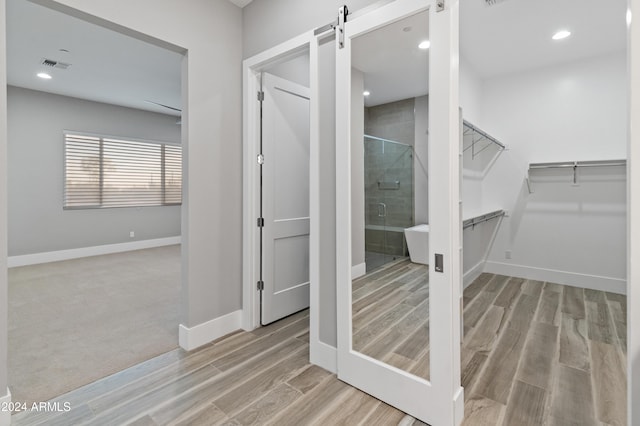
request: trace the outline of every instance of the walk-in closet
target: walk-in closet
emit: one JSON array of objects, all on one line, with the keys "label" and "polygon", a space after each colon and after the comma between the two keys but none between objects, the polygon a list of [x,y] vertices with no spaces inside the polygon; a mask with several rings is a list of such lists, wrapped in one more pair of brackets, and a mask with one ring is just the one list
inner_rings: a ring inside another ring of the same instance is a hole
[{"label": "walk-in closet", "polygon": [[[465,393],[465,425],[626,424],[626,329],[626,235],[627,229],[626,162],[626,2],[617,0],[604,5],[594,1],[533,2],[512,0],[492,2],[460,2],[460,97],[463,118],[474,124],[463,129],[463,216],[488,215],[486,221],[476,224],[474,219],[464,223],[464,309],[461,375]],[[480,141],[496,139],[499,145]]]}]

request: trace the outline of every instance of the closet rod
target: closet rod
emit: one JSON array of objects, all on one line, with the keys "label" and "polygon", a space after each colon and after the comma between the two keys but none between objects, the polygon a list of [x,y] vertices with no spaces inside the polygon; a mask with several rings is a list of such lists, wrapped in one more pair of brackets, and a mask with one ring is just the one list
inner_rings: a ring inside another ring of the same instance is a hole
[{"label": "closet rod", "polygon": [[540,163],[530,163],[525,180],[527,185],[528,191],[530,194],[534,192],[531,186],[531,182],[529,174],[532,170],[550,169],[557,168],[569,168],[573,169],[573,184],[578,185],[577,176],[577,169],[581,167],[601,167],[622,166],[626,166],[627,162],[624,158],[619,160],[598,160],[584,161]]},{"label": "closet rod", "polygon": [[463,125],[470,129],[472,131],[479,134],[483,137],[498,145],[499,146],[503,149],[506,149],[505,145],[500,142],[495,138],[477,127],[466,120],[463,120]]},{"label": "closet rod", "polygon": [[543,163],[532,163],[529,165],[529,169],[538,169],[561,168],[588,167],[597,167],[620,166],[626,166],[626,160],[622,159],[623,160],[606,160],[584,161],[559,162]]},{"label": "closet rod", "polygon": [[493,212],[482,215],[469,219],[468,219],[463,222],[463,229],[466,229],[487,221],[491,220],[495,218],[504,216],[505,214],[504,210],[498,210]]}]

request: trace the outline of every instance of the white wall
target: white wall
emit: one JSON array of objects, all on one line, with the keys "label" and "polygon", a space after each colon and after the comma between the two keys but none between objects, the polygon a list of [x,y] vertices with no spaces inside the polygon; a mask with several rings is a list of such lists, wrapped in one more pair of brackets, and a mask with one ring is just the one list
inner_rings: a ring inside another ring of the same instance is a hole
[{"label": "white wall", "polygon": [[463,270],[463,288],[472,283],[485,269],[485,263],[497,230],[501,226],[502,222],[501,218],[496,218],[465,229],[463,231],[463,260],[462,264]]},{"label": "white wall", "polygon": [[464,118],[478,126],[482,126],[481,118],[482,82],[476,71],[462,55],[460,58],[459,81],[460,89],[460,106],[463,112]]},{"label": "white wall", "polygon": [[[580,186],[571,186],[571,174],[565,171],[532,178],[534,193],[528,194],[524,180],[529,162],[619,159],[626,158],[626,56],[621,53],[513,75],[501,76],[485,81],[482,88],[482,126],[509,146],[483,181],[483,208],[501,207],[511,212],[501,226],[487,266],[490,271],[575,285],[604,287],[613,291],[623,291],[626,272],[626,192],[624,168],[580,170]],[[511,251],[512,259],[505,259],[506,250]]]},{"label": "white wall", "polygon": [[[110,105],[15,87],[8,87],[9,193],[8,207],[9,211],[9,256],[38,253],[176,236],[180,236],[180,206],[103,209],[63,210],[63,130],[67,130],[176,143],[180,143],[180,126],[176,125],[177,117]],[[129,238],[129,231],[135,231],[135,238]]]},{"label": "white wall", "polygon": [[[461,58],[461,102],[464,118],[496,137],[509,147],[487,171],[477,167],[483,160],[471,161],[466,154],[463,184],[463,217],[467,218],[501,208],[508,210],[509,216],[502,221],[488,257],[487,271],[589,287],[604,288],[614,291],[624,291],[626,249],[624,245],[626,230],[626,205],[624,168],[581,170],[580,186],[570,186],[571,174],[566,172],[537,174],[533,177],[534,194],[529,194],[524,181],[529,162],[566,161],[626,158],[625,121],[625,79],[626,65],[624,53],[614,54],[567,64],[481,80],[468,62]],[[467,276],[478,273],[478,264],[484,257],[482,250],[490,244],[496,222],[492,221],[487,225],[464,231],[464,271]],[[512,259],[505,259],[509,250]]]},{"label": "white wall", "polygon": [[[498,218],[463,230],[463,286],[469,285],[484,270],[485,264],[496,230],[502,224]],[[494,152],[489,149],[483,153],[482,158],[473,158],[470,149],[463,153],[462,182],[462,191],[461,195],[463,203],[462,219],[466,220],[490,212],[483,204],[483,180],[486,174],[487,156]],[[460,106],[462,113],[462,118],[481,128],[482,128],[481,114],[482,110],[482,82],[477,73],[464,57],[460,57]],[[468,146],[468,138],[463,138],[463,149]]]},{"label": "white wall", "polygon": [[[460,57],[460,106],[463,118],[482,129],[481,114],[482,88],[481,81],[476,72],[464,57]],[[462,198],[463,202],[463,220],[477,215],[483,213],[482,196],[482,173],[475,173],[478,172],[475,162],[471,157],[468,151],[464,153],[463,160]]]}]

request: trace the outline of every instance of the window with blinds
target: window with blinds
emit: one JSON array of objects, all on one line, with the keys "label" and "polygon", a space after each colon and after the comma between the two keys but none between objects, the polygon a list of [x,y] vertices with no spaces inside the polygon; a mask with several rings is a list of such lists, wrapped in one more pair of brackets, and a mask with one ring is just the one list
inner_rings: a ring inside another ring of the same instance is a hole
[{"label": "window with blinds", "polygon": [[119,139],[75,133],[64,133],[64,209],[71,209],[179,205],[182,198],[182,146],[163,143]]}]

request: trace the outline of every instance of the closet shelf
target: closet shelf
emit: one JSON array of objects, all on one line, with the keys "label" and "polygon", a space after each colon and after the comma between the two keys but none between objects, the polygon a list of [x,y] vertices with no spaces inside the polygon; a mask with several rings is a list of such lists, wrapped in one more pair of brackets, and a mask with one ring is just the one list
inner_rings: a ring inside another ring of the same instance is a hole
[{"label": "closet shelf", "polygon": [[602,160],[580,161],[551,162],[543,163],[530,163],[528,169],[526,177],[526,181],[529,193],[533,193],[534,192],[531,186],[530,178],[530,174],[532,171],[546,169],[555,169],[570,168],[573,172],[573,184],[577,186],[577,169],[583,167],[603,167],[622,166],[626,166],[627,162],[624,158],[617,160]]},{"label": "closet shelf", "polygon": [[497,210],[492,212],[477,216],[463,221],[463,230],[470,227],[474,227],[479,224],[505,215],[505,210]]},{"label": "closet shelf", "polygon": [[[507,149],[505,145],[492,136],[485,132],[466,120],[463,120],[463,137],[466,136],[471,135],[471,143],[468,147],[463,147],[463,153],[470,149],[472,150],[472,158],[479,154],[486,149],[494,144],[498,146],[500,150]],[[490,141],[478,151],[476,151],[476,144],[485,141]]]}]

